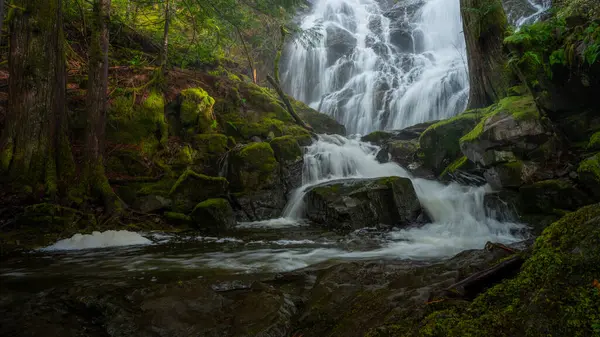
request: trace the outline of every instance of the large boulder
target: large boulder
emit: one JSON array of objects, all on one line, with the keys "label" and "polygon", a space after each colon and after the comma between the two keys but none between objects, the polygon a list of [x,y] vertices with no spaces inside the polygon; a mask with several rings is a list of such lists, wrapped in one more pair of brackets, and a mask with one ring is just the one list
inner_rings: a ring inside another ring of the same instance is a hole
[{"label": "large boulder", "polygon": [[483,116],[482,112],[478,110],[472,110],[464,113],[450,119],[438,122],[430,126],[420,135],[419,142],[421,159],[425,166],[433,171],[438,176],[451,163],[462,156],[459,140],[466,134],[476,126],[479,121]]},{"label": "large boulder", "polygon": [[578,208],[591,203],[590,197],[582,191],[576,188],[572,182],[566,179],[550,179],[523,186],[519,190],[521,198],[521,207],[527,210],[531,213],[540,213],[549,214],[558,211],[572,211]]},{"label": "large boulder", "polygon": [[487,167],[500,163],[510,161],[516,158],[527,158],[532,153],[550,140],[550,130],[544,123],[531,96],[514,96],[503,99],[496,105],[492,105],[488,110],[487,116],[469,133],[460,139],[460,149],[469,160]]},{"label": "large boulder", "polygon": [[387,178],[364,179],[355,179],[330,182],[313,187],[303,198],[306,205],[306,216],[312,221],[320,225],[339,230],[347,230],[384,225],[393,226],[405,226],[416,221],[421,209],[420,204],[411,181],[407,178],[395,177],[385,177]]},{"label": "large boulder", "polygon": [[264,220],[279,216],[286,204],[285,191],[281,178],[280,166],[276,159],[275,154],[270,144],[265,142],[259,142],[247,145],[231,153],[229,158],[228,173],[228,178],[231,183],[237,219],[241,221],[254,220]]},{"label": "large boulder", "polygon": [[220,198],[215,198],[211,199],[208,199],[196,205],[190,215],[191,219],[198,228],[213,233],[218,233],[233,228],[236,224],[233,210],[230,204],[226,199]]},{"label": "large boulder", "polygon": [[210,131],[214,121],[216,122],[213,112],[213,108],[215,101],[203,88],[190,88],[182,91],[179,96],[178,99],[180,105],[179,118],[183,127],[197,127],[199,133]]},{"label": "large boulder", "polygon": [[177,212],[188,212],[192,210],[196,204],[207,199],[227,195],[228,181],[222,177],[214,177],[196,173],[192,170],[188,169],[183,173],[172,187],[169,194],[173,201],[173,209]]}]

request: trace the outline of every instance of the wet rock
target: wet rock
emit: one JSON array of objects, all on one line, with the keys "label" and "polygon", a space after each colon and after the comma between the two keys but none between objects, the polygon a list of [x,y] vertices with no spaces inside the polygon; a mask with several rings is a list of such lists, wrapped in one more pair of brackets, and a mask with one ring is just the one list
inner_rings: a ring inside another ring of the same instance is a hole
[{"label": "wet rock", "polygon": [[232,207],[226,199],[220,198],[212,198],[204,201],[196,205],[196,207],[191,211],[190,217],[198,228],[209,232],[218,233],[232,228],[236,225],[235,216]]},{"label": "wet rock", "polygon": [[328,65],[332,65],[340,58],[351,54],[357,44],[357,39],[348,31],[340,27],[332,26],[327,26],[326,31],[325,46],[328,51],[327,57],[328,61]]},{"label": "wet rock", "polygon": [[213,112],[213,108],[215,101],[203,88],[190,88],[182,91],[178,97],[177,102],[179,105],[179,114],[177,116],[182,128],[201,133],[210,131],[215,119]]},{"label": "wet rock", "polygon": [[155,212],[161,210],[170,208],[172,204],[171,200],[158,195],[146,195],[148,196],[143,196],[137,199],[134,204],[133,207],[138,210],[142,212],[147,213]]},{"label": "wet rock", "polygon": [[469,111],[450,119],[441,121],[430,126],[420,135],[419,142],[422,162],[438,176],[451,163],[462,156],[459,140],[476,126],[480,119],[484,116],[478,111]]},{"label": "wet rock", "polygon": [[411,182],[408,178],[389,177],[373,179],[357,179],[331,182],[315,186],[307,193],[304,199],[306,206],[306,214],[309,219],[320,225],[339,230],[347,230],[384,225],[394,225],[405,226],[417,220],[421,207]]}]

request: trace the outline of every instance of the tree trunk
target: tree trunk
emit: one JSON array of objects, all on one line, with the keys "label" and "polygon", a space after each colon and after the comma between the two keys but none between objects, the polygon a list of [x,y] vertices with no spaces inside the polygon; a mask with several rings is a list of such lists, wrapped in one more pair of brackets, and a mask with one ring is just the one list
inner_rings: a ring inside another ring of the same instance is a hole
[{"label": "tree trunk", "polygon": [[109,37],[108,26],[110,18],[110,8],[111,0],[95,0],[93,6],[93,28],[89,51],[88,87],[86,100],[87,118],[85,146],[85,177],[84,182],[92,193],[101,198],[109,211],[114,211],[121,208],[120,202],[110,187],[104,172],[103,159],[105,135],[106,118],[108,107],[107,97],[108,81],[108,59]]},{"label": "tree trunk", "polygon": [[302,120],[300,116],[296,113],[291,103],[278,83],[274,78],[267,74],[267,79],[270,84],[274,87],[287,109],[289,114],[294,118],[297,124],[298,124],[307,130],[313,133],[313,129]]},{"label": "tree trunk", "polygon": [[5,0],[0,0],[0,46],[2,43],[2,35],[4,20],[4,12]]},{"label": "tree trunk", "polygon": [[508,57],[503,48],[503,41],[508,25],[506,17],[501,0],[461,0],[461,13],[467,50],[470,82],[470,89],[468,109],[482,108],[490,105],[504,97],[512,81],[507,65]]},{"label": "tree trunk", "polygon": [[[56,196],[60,183],[68,181],[73,172],[73,161],[66,132],[66,73],[61,0],[22,0],[16,9],[10,23],[9,74],[9,94],[7,122],[0,144],[2,149],[0,171],[6,172],[9,180],[22,186],[29,186],[27,192],[40,192],[40,187],[44,186],[46,194],[52,198]],[[62,181],[57,181],[60,176]]]},{"label": "tree trunk", "polygon": [[166,0],[165,7],[165,20],[163,36],[161,47],[160,60],[160,66],[162,74],[166,74],[167,70],[168,52],[168,41],[169,27],[171,18],[170,7],[170,0]]}]

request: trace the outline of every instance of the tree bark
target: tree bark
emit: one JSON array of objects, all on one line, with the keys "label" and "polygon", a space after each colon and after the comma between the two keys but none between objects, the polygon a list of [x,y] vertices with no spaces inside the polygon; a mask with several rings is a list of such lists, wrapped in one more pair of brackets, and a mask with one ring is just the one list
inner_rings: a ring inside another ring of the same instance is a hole
[{"label": "tree bark", "polygon": [[120,201],[111,188],[104,172],[103,156],[104,150],[106,118],[108,107],[108,65],[109,33],[108,28],[110,17],[110,10],[111,0],[95,0],[93,6],[93,27],[89,50],[89,55],[88,85],[86,101],[87,117],[85,148],[85,176],[84,183],[92,193],[102,199],[107,210],[115,211],[121,208]]},{"label": "tree bark", "polygon": [[4,21],[4,12],[5,0],[0,0],[0,46],[2,43],[2,33]]},{"label": "tree bark", "polygon": [[507,65],[508,57],[503,48],[503,41],[508,25],[506,17],[501,0],[461,0],[461,13],[467,50],[470,84],[470,89],[468,109],[482,108],[490,105],[505,97],[512,80]]},{"label": "tree bark", "polygon": [[66,132],[66,71],[61,0],[21,0],[16,8],[10,23],[9,74],[9,94],[7,122],[0,144],[2,149],[0,171],[6,171],[9,180],[22,186],[29,186],[32,191],[39,192],[39,187],[43,186],[47,195],[52,198],[56,196],[59,186],[58,176],[66,183],[74,170],[72,156]]},{"label": "tree bark", "polygon": [[160,66],[162,74],[166,74],[167,70],[168,52],[168,39],[169,29],[171,18],[171,7],[170,0],[166,0],[165,7],[165,22],[164,26],[163,37],[161,46],[160,61]]}]

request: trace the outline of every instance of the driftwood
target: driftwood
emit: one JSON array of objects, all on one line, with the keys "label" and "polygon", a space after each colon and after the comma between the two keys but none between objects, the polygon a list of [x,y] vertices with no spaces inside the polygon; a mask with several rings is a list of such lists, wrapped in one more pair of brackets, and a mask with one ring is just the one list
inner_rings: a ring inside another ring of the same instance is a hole
[{"label": "driftwood", "polygon": [[296,113],[291,103],[279,85],[276,81],[272,76],[268,75],[267,78],[268,82],[274,87],[278,94],[281,99],[285,105],[290,115],[295,119],[296,123],[311,132],[314,130],[302,120],[300,116]]},{"label": "driftwood", "polygon": [[482,271],[475,273],[468,277],[450,286],[443,291],[444,294],[453,297],[474,298],[484,290],[506,278],[514,276],[520,269],[525,260],[520,255],[516,255],[503,261],[492,267]]}]

